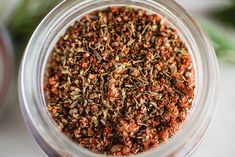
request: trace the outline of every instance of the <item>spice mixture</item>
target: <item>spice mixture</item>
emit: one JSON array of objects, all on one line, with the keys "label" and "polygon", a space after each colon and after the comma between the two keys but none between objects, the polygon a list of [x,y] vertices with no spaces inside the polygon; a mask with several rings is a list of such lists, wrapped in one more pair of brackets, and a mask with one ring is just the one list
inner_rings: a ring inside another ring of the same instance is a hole
[{"label": "spice mixture", "polygon": [[191,59],[185,44],[178,35],[176,30],[170,27],[169,24],[165,23],[161,16],[154,14],[150,14],[144,10],[127,7],[110,7],[105,9],[96,11],[86,15],[69,28],[65,34],[59,39],[53,50],[48,62],[45,77],[44,90],[47,103],[47,108],[56,124],[61,131],[79,145],[92,151],[98,153],[102,153],[110,155],[130,155],[146,151],[166,141],[169,137],[173,136],[185,120],[192,105],[192,101],[194,97],[195,77]]}]

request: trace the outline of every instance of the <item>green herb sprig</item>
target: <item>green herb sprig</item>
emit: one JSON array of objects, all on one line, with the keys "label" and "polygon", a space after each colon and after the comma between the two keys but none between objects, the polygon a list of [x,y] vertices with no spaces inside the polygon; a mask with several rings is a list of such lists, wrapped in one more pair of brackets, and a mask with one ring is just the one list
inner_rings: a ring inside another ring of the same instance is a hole
[{"label": "green herb sprig", "polygon": [[15,49],[18,51],[16,52],[22,54],[23,51],[31,35],[37,26],[43,18],[59,1],[60,0],[21,0],[20,4],[18,6],[13,14],[11,19],[7,25],[12,37],[14,43]]}]

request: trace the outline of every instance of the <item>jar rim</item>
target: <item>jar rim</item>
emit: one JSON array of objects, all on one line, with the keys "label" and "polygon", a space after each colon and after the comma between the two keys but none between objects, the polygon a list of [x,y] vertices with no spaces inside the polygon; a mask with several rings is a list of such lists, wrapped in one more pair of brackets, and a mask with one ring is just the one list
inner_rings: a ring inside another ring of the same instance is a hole
[{"label": "jar rim", "polygon": [[[48,48],[45,44],[49,45],[54,42],[48,42],[48,36],[53,37],[52,30],[56,28],[62,30],[65,26],[60,26],[63,19],[67,24],[72,21],[67,21],[63,18],[70,15],[74,12],[78,13],[79,10],[84,14],[89,12],[93,9],[97,10],[98,6],[103,7],[113,5],[129,5],[138,7],[142,7],[146,9],[153,9],[153,7],[158,7],[159,11],[166,14],[174,20],[180,24],[176,27],[183,27],[188,36],[187,40],[195,51],[194,55],[198,81],[196,86],[200,84],[200,88],[197,91],[194,105],[196,104],[195,110],[190,115],[190,122],[195,124],[190,124],[188,119],[185,123],[183,128],[166,143],[156,148],[135,156],[163,155],[162,156],[174,155],[184,156],[190,153],[204,135],[211,121],[215,111],[215,107],[218,99],[218,84],[219,80],[218,73],[218,65],[216,59],[214,50],[204,33],[187,12],[179,5],[175,2],[170,0],[116,0],[99,0],[101,1],[90,0],[80,1],[73,0],[62,2],[48,14],[38,27],[31,38],[24,55],[21,66],[21,70],[19,78],[19,98],[20,96],[22,110],[28,115],[28,119],[25,121],[30,121],[44,141],[49,145],[57,152],[61,155],[69,155],[74,156],[79,153],[85,156],[97,155],[77,145],[62,134],[48,117],[50,117],[43,107],[44,104],[42,90],[43,92],[42,85],[44,75],[39,75],[40,72],[44,74],[42,69],[45,69],[42,64],[49,53],[45,54]],[[86,10],[83,13],[82,9]],[[61,35],[61,33],[55,32]]]}]

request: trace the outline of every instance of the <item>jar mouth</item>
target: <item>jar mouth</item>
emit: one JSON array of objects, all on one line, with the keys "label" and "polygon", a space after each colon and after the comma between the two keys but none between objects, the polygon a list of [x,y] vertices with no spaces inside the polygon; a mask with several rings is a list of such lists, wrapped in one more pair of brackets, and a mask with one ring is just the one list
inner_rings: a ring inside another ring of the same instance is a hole
[{"label": "jar mouth", "polygon": [[84,148],[80,147],[65,136],[54,124],[49,114],[46,109],[46,105],[43,93],[43,83],[47,60],[53,47],[59,38],[71,24],[82,17],[84,14],[110,6],[128,6],[142,9],[156,13],[164,17],[168,23],[173,25],[180,33],[181,39],[185,41],[189,49],[196,75],[196,94],[192,110],[189,114],[185,123],[178,133],[169,139],[168,142],[141,154],[135,156],[150,156],[154,155],[165,156],[185,156],[189,154],[203,136],[211,121],[215,110],[215,106],[218,96],[218,67],[214,51],[204,34],[191,17],[187,14],[185,10],[173,1],[169,0],[161,0],[157,1],[151,0],[104,0],[98,1],[92,0],[80,1],[72,0],[70,1],[64,1],[51,11],[38,27],[34,33],[26,49],[24,57],[22,61],[19,83],[19,90],[22,108],[28,115],[29,119],[36,130],[43,140],[62,156],[75,156],[78,154],[85,156],[102,156],[89,151]]},{"label": "jar mouth", "polygon": [[0,22],[0,99],[1,103],[0,106],[0,110],[6,104],[8,99],[9,93],[11,89],[12,85],[11,85],[13,77],[13,70],[14,64],[12,51],[12,46],[10,43],[9,37],[6,30],[5,29]]}]

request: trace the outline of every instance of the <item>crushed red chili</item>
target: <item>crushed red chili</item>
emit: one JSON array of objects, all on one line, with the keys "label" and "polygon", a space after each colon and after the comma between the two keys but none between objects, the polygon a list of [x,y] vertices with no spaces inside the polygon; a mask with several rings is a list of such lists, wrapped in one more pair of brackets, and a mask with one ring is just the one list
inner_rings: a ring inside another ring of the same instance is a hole
[{"label": "crushed red chili", "polygon": [[92,12],[84,16],[78,21],[68,28],[65,34],[57,42],[49,58],[46,70],[44,88],[45,97],[47,102],[47,108],[53,120],[61,131],[79,145],[92,151],[98,153],[102,153],[110,155],[131,155],[146,151],[159,145],[174,135],[186,119],[188,112],[191,108],[194,95],[195,82],[194,80],[195,76],[190,56],[186,45],[180,38],[176,30],[169,26],[160,15],[155,14],[151,14],[141,9],[136,9],[129,7],[110,7],[105,9]]}]

